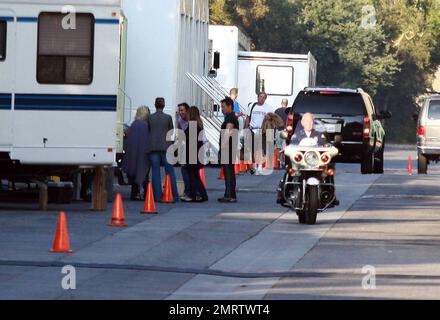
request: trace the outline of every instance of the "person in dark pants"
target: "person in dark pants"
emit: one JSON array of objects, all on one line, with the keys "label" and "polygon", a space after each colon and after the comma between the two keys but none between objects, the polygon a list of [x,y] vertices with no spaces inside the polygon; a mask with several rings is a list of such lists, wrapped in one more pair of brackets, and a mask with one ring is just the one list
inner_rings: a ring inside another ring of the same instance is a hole
[{"label": "person in dark pants", "polygon": [[[191,107],[188,112],[189,127],[185,130],[186,142],[186,163],[184,166],[188,174],[189,190],[189,195],[180,199],[184,202],[204,202],[208,201],[208,197],[207,192],[201,180],[200,173],[200,169],[203,168],[203,164],[199,156],[200,152],[203,147],[204,143],[201,138],[203,130],[203,123],[200,117],[199,111],[197,107]],[[189,156],[193,154],[193,157]]]},{"label": "person in dark pants", "polygon": [[220,159],[222,167],[224,171],[225,179],[225,186],[226,188],[224,197],[217,200],[223,203],[237,203],[236,186],[235,163],[237,153],[239,124],[233,109],[233,99],[227,98],[221,101],[222,112],[225,114],[225,118],[221,127],[220,144]]},{"label": "person in dark pants", "polygon": [[167,152],[172,143],[166,139],[168,132],[174,129],[173,121],[172,117],[164,113],[163,111],[165,107],[165,102],[164,98],[157,98],[155,102],[156,112],[149,117],[148,121],[150,129],[150,135],[148,147],[148,155],[151,165],[154,196],[156,202],[161,202],[162,198],[161,174],[160,169],[162,164],[164,166],[166,174],[170,176],[171,183],[174,202],[179,202],[179,197],[175,173],[173,166],[167,161]]},{"label": "person in dark pants", "polygon": [[[188,127],[188,113],[190,106],[186,103],[182,103],[178,105],[178,110],[177,127],[179,130],[186,131]],[[188,169],[185,165],[181,165],[181,172],[184,184],[184,197],[180,199],[189,198],[189,180]]]}]

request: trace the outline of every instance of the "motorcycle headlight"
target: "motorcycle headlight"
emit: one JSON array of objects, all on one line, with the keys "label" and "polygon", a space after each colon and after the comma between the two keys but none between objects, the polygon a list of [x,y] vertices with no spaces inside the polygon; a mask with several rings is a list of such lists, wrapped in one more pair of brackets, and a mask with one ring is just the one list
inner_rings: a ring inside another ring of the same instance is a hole
[{"label": "motorcycle headlight", "polygon": [[319,156],[316,152],[310,151],[305,154],[305,161],[307,164],[308,165],[312,167],[317,167],[319,164]]}]

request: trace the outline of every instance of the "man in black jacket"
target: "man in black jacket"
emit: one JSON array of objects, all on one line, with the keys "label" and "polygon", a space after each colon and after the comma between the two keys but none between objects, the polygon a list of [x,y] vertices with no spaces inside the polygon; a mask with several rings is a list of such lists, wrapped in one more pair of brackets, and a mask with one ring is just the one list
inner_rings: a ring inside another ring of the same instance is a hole
[{"label": "man in black jacket", "polygon": [[222,131],[221,132],[219,146],[220,144],[220,161],[224,171],[226,188],[224,197],[217,200],[223,203],[237,203],[236,187],[235,164],[237,158],[238,136],[239,124],[233,109],[233,99],[227,98],[221,102],[222,111],[225,116],[224,122],[221,127]]}]

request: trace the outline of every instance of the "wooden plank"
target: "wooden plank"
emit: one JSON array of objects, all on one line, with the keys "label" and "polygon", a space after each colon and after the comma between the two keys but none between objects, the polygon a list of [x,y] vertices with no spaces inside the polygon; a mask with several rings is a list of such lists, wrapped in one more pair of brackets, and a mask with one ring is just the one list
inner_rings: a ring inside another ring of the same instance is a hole
[{"label": "wooden plank", "polygon": [[48,187],[46,183],[39,183],[39,210],[43,211],[47,211],[48,209]]},{"label": "wooden plank", "polygon": [[107,208],[107,203],[108,197],[106,187],[106,174],[105,170],[103,166],[99,166],[95,168],[95,174],[93,182],[92,191],[92,210],[97,211],[105,211]]}]

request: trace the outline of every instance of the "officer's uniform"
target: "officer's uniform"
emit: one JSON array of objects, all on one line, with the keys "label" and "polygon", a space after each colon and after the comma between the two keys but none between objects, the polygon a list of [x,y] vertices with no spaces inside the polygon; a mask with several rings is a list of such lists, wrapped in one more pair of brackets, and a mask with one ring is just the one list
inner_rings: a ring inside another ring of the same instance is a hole
[{"label": "officer's uniform", "polygon": [[295,145],[299,145],[302,140],[306,138],[311,138],[316,140],[318,146],[322,146],[327,143],[326,139],[325,134],[319,132],[314,129],[313,128],[309,137],[308,137],[305,132],[302,128],[299,132],[294,134],[291,139],[291,144]]}]

